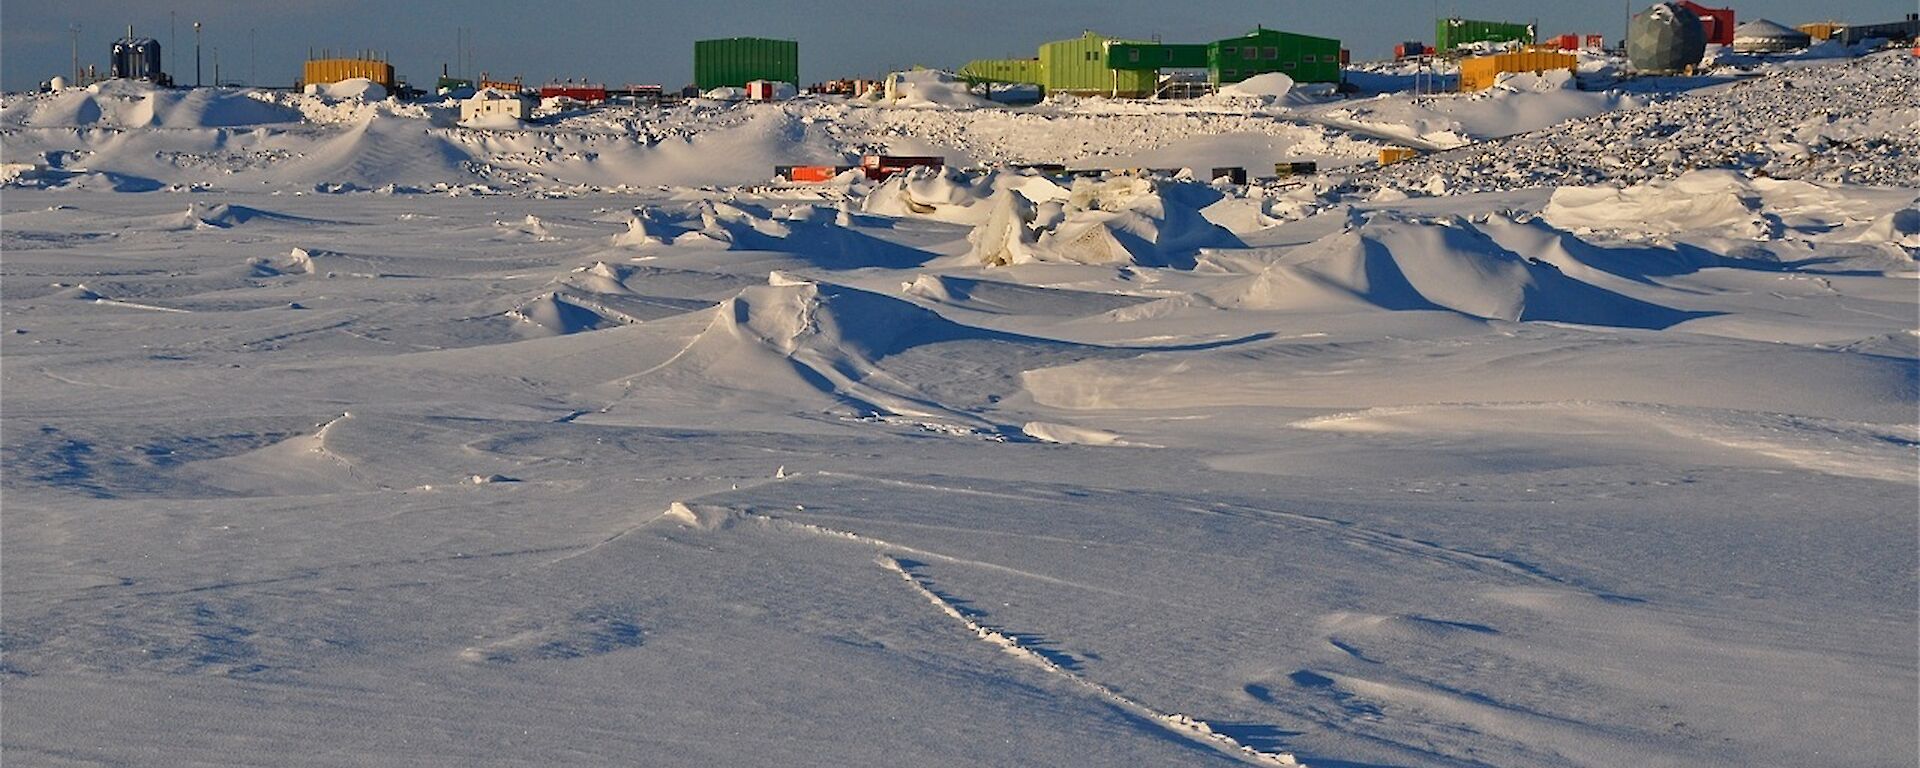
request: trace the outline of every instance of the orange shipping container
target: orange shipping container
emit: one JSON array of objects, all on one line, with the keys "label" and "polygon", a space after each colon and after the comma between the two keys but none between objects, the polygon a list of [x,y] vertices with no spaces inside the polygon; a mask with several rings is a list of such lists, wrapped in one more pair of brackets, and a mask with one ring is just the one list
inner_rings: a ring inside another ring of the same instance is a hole
[{"label": "orange shipping container", "polygon": [[1499,74],[1507,72],[1530,72],[1538,74],[1551,70],[1566,70],[1574,73],[1578,58],[1572,55],[1539,51],[1524,51],[1513,53],[1469,58],[1462,61],[1460,67],[1460,90],[1464,92],[1484,91],[1495,86]]},{"label": "orange shipping container", "polygon": [[1380,156],[1380,164],[1386,165],[1412,159],[1418,156],[1418,151],[1410,148],[1398,147],[1390,147],[1381,149]]}]

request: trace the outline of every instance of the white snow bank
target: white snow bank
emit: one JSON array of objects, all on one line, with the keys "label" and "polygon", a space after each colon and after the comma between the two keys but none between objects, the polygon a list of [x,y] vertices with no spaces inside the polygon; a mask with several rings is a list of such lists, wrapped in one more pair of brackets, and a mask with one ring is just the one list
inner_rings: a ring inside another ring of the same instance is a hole
[{"label": "white snow bank", "polygon": [[915,70],[890,74],[877,102],[887,106],[927,109],[970,109],[995,105],[991,101],[975,95],[969,91],[966,83],[958,80],[950,73],[937,70]]},{"label": "white snow bank", "polygon": [[331,83],[308,83],[303,90],[305,94],[333,100],[374,101],[384,100],[389,96],[385,87],[366,78],[351,78]]},{"label": "white snow bank", "polygon": [[1259,257],[1208,255],[1206,267],[1229,272],[1252,271],[1247,277],[1199,293],[1198,297],[1219,308],[1296,311],[1341,311],[1359,309],[1414,310],[1450,310],[1475,317],[1510,321],[1545,320],[1620,327],[1665,328],[1694,316],[1689,313],[1627,297],[1568,276],[1561,268],[1506,248],[1493,234],[1512,221],[1495,217],[1482,224],[1455,217],[1431,219],[1386,212],[1369,214],[1344,230],[1264,261]]},{"label": "white snow bank", "polygon": [[23,124],[35,127],[184,128],[228,127],[297,122],[302,118],[298,111],[270,103],[247,91],[209,88],[185,90],[166,89],[131,81],[110,81],[79,89],[70,89],[24,106]]},{"label": "white snow bank", "polygon": [[1225,96],[1278,98],[1287,96],[1294,89],[1295,81],[1283,73],[1274,72],[1260,75],[1220,88],[1219,93]]},{"label": "white snow bank", "polygon": [[[1556,226],[1571,229],[1615,230],[1653,234],[1704,232],[1764,240],[1780,237],[1792,229],[1820,234],[1853,223],[1869,222],[1893,215],[1907,205],[1844,192],[1808,181],[1750,178],[1728,170],[1691,171],[1671,180],[1656,180],[1619,189],[1607,187],[1564,187],[1556,190],[1541,215]],[[1891,222],[1885,232],[1892,241],[1906,236]]]},{"label": "white snow bank", "polygon": [[1005,190],[1017,190],[1028,200],[1036,202],[1065,201],[1069,195],[1068,190],[1041,175],[994,171],[979,175],[962,173],[949,167],[936,170],[914,170],[894,176],[873,189],[861,201],[862,212],[895,217],[911,216],[961,224],[980,224],[989,217],[991,207],[979,204],[994,199]]},{"label": "white snow bank", "polygon": [[996,193],[989,218],[968,236],[972,246],[968,260],[991,266],[1041,262],[1190,267],[1193,254],[1200,248],[1239,243],[1231,232],[1207,219],[1200,211],[1220,198],[1218,193],[1202,185],[1187,183],[1162,183],[1143,178],[1119,177],[1104,179],[1076,178],[1065,201],[1034,202],[1012,187]]}]

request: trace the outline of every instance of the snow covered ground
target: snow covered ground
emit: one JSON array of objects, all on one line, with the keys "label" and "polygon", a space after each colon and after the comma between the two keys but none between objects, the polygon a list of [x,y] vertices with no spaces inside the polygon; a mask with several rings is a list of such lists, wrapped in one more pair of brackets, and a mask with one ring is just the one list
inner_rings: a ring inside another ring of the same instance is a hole
[{"label": "snow covered ground", "polygon": [[[23,765],[876,764],[1459,766],[1910,765],[1916,760],[1920,333],[1920,203],[1911,94],[1920,60],[1888,55],[1794,66],[1680,92],[1586,92],[1522,81],[1492,96],[1219,99],[1162,104],[1065,99],[1026,109],[887,108],[831,101],[570,111],[517,131],[459,128],[452,107],[223,90],[8,95],[0,109],[6,163],[0,272],[4,758]],[[767,184],[774,163],[839,162],[870,149],[940,153],[959,163],[1195,168],[1315,159],[1334,174],[1243,188],[1162,176],[1080,179],[1001,171],[798,188]],[[1370,159],[1394,143],[1461,147],[1380,169]]]}]

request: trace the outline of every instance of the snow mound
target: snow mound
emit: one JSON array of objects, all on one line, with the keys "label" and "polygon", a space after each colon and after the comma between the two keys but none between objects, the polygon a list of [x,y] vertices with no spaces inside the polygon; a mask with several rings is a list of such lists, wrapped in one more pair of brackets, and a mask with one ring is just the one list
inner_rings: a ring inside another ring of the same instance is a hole
[{"label": "snow mound", "polygon": [[163,128],[180,129],[231,127],[300,122],[300,111],[259,99],[250,91],[212,88],[181,90],[166,89],[132,81],[109,81],[82,89],[69,89],[29,106],[23,123],[36,127],[58,127]]},{"label": "snow mound", "polygon": [[971,94],[966,83],[957,79],[952,73],[936,70],[916,70],[891,73],[877,103],[887,106],[922,109],[970,109],[995,106],[993,101]]},{"label": "snow mound", "polygon": [[770,400],[841,413],[845,417],[895,419],[948,434],[994,433],[994,426],[962,410],[945,407],[903,379],[879,367],[882,360],[915,347],[964,339],[1005,339],[1011,336],[955,323],[908,301],[775,271],[764,285],[745,288],[710,311],[705,324],[674,357],[628,380],[654,397],[685,398],[697,390],[702,407],[738,405],[743,408],[763,408]]},{"label": "snow mound", "polygon": [[1194,255],[1200,248],[1240,244],[1231,232],[1207,219],[1200,211],[1218,201],[1219,193],[1204,185],[1176,182],[1164,183],[1142,178],[1120,177],[1105,179],[1076,179],[1064,201],[1033,202],[1018,189],[1008,188],[997,193],[986,220],[971,233],[968,260],[991,266],[1044,262],[1191,267]]},{"label": "snow mound", "polygon": [[995,171],[980,175],[964,174],[948,167],[936,170],[920,169],[896,175],[873,189],[861,201],[862,212],[895,217],[917,217],[962,224],[979,225],[991,216],[992,206],[981,203],[997,199],[1005,190],[1016,190],[1027,200],[1037,202],[1065,201],[1071,195],[1067,189],[1040,175]]},{"label": "snow mound", "polygon": [[702,200],[683,213],[655,209],[639,212],[629,220],[628,231],[615,236],[615,245],[640,246],[662,242],[678,247],[698,247],[779,252],[824,266],[847,268],[866,266],[915,266],[931,258],[933,254],[860,232],[847,217],[813,205],[777,206],[770,209],[748,203]]},{"label": "snow mound", "polygon": [[922,274],[902,286],[902,292],[927,302],[990,314],[1067,317],[1092,315],[1148,301],[1142,297],[1042,287],[945,275]]},{"label": "snow mound", "polygon": [[768,285],[746,289],[714,309],[714,320],[700,338],[709,343],[723,339],[728,346],[743,340],[784,355],[807,353],[835,358],[856,357],[870,362],[915,345],[965,336],[971,330],[940,317],[937,313],[897,299],[844,286],[817,282],[778,271],[770,273]]},{"label": "snow mound", "polygon": [[553,335],[562,335],[599,330],[642,322],[641,318],[635,317],[590,296],[572,292],[556,291],[542,294],[507,311],[506,316],[529,324]]},{"label": "snow mound", "polygon": [[1034,421],[1024,424],[1021,431],[1031,438],[1044,442],[1060,444],[1117,447],[1153,447],[1128,441],[1116,433],[1091,428],[1047,422]]},{"label": "snow mound", "polygon": [[1645,302],[1570,277],[1552,263],[1508,250],[1479,225],[1459,218],[1428,220],[1400,214],[1376,213],[1343,231],[1284,253],[1246,278],[1199,294],[1215,306],[1234,309],[1339,311],[1343,309],[1448,310],[1480,318],[1513,321],[1545,320],[1615,327],[1665,328],[1698,315]]},{"label": "snow mound", "polygon": [[1296,81],[1283,73],[1274,72],[1255,76],[1220,88],[1219,93],[1224,96],[1270,98],[1283,98],[1293,91]]},{"label": "snow mound", "polygon": [[351,78],[332,83],[315,83],[307,84],[304,89],[305,94],[331,100],[371,102],[385,100],[389,95],[385,87],[367,78]]},{"label": "snow mound", "polygon": [[312,256],[308,250],[295,247],[286,255],[270,257],[253,257],[246,262],[255,276],[268,277],[286,275],[311,275],[317,272]]}]

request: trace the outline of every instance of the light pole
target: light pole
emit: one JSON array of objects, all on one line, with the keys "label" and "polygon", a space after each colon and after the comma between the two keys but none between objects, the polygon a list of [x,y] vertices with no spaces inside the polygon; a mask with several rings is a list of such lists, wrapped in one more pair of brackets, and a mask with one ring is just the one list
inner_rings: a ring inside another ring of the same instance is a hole
[{"label": "light pole", "polygon": [[81,85],[80,69],[78,57],[78,35],[81,28],[80,24],[76,23],[70,26],[70,30],[72,34],[72,58],[73,78],[72,85],[77,86]]},{"label": "light pole", "polygon": [[193,27],[195,35],[195,88],[202,87],[201,71],[201,34],[202,24],[199,22],[194,22]]}]

